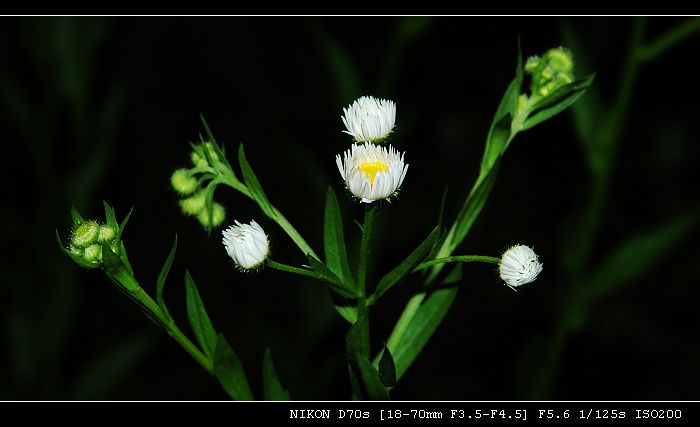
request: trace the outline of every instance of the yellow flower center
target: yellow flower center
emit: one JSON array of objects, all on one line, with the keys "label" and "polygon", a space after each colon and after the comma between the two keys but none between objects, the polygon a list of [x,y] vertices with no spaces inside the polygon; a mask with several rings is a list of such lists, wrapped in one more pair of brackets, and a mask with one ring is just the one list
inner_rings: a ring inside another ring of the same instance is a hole
[{"label": "yellow flower center", "polygon": [[372,162],[367,162],[363,163],[358,166],[358,170],[363,172],[370,180],[371,186],[374,183],[377,173],[382,172],[388,172],[389,168],[387,164],[379,161],[374,161]]}]

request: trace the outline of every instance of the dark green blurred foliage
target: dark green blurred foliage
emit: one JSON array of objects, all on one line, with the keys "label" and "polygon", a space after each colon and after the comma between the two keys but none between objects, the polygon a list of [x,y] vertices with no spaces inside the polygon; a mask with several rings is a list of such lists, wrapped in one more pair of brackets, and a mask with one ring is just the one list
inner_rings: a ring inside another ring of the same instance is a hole
[{"label": "dark green blurred foliage", "polygon": [[[699,89],[693,82],[700,39],[691,35],[663,50],[646,50],[630,63],[628,57],[687,23],[685,19],[426,18],[3,18],[0,22],[0,123],[8,152],[3,173],[6,194],[2,212],[4,281],[0,291],[0,399],[226,399],[226,394],[181,349],[151,323],[99,273],[82,271],[55,247],[54,229],[67,234],[72,204],[87,216],[99,216],[105,198],[123,215],[135,206],[124,240],[137,277],[151,292],[176,232],[179,248],[164,292],[173,316],[186,324],[184,269],[191,270],[212,321],[237,350],[255,395],[262,396],[263,361],[267,346],[274,357],[274,369],[294,399],[347,399],[350,393],[343,351],[345,324],[335,311],[324,288],[270,269],[250,276],[237,273],[223,250],[218,233],[208,236],[195,221],[181,216],[168,182],[171,171],[189,162],[189,142],[198,139],[201,112],[231,157],[240,141],[268,196],[318,252],[322,246],[323,210],[328,183],[338,193],[352,263],[359,234],[351,221],[362,219],[361,208],[346,199],[333,157],[349,146],[340,118],[342,108],[363,94],[386,97],[398,102],[397,125],[393,143],[405,151],[410,168],[400,197],[380,213],[369,275],[374,279],[396,264],[433,228],[445,184],[451,186],[444,213],[451,221],[476,176],[484,141],[495,107],[512,75],[518,33],[526,56],[563,44],[574,51],[577,77],[596,70],[596,81],[572,111],[519,136],[505,157],[492,194],[473,231],[457,253],[498,254],[512,243],[533,244],[545,268],[535,284],[516,293],[500,285],[496,273],[477,265],[464,265],[464,288],[433,338],[393,392],[393,399],[696,399],[700,378],[700,349],[696,339],[698,280],[695,276],[698,160],[696,120]],[[410,283],[396,289],[373,310],[373,346],[379,350],[411,291]],[[255,206],[233,192],[221,189],[216,196],[227,208],[230,221],[262,218]],[[270,235],[275,260],[304,263],[282,231],[260,221]]]}]

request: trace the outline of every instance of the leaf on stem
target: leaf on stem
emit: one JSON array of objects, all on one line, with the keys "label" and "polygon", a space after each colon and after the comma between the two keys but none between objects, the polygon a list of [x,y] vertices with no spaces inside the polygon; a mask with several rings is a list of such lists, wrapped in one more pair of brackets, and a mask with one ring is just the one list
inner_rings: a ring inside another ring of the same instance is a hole
[{"label": "leaf on stem", "polygon": [[518,100],[520,95],[524,73],[523,71],[522,56],[519,38],[518,41],[517,65],[514,79],[510,83],[496,110],[488,135],[485,149],[481,164],[481,173],[488,171],[503,152],[510,137],[512,120],[515,116],[518,109]]},{"label": "leaf on stem", "polygon": [[311,268],[317,273],[319,278],[329,284],[331,289],[342,297],[351,299],[359,296],[356,290],[352,287],[346,284],[325,265],[316,258],[309,254],[307,255]]},{"label": "leaf on stem", "polygon": [[412,271],[413,267],[423,260],[430,249],[435,239],[438,237],[439,231],[438,227],[435,227],[424,241],[403,261],[395,268],[383,277],[378,284],[375,293],[375,301],[379,300],[384,294],[400,280]]},{"label": "leaf on stem", "polygon": [[189,272],[187,270],[185,274],[186,296],[186,303],[189,322],[196,338],[205,355],[211,359],[215,352],[217,344],[217,334],[209,318],[195,284]]},{"label": "leaf on stem", "polygon": [[344,236],[342,218],[337,198],[333,189],[329,186],[327,191],[327,195],[324,216],[324,245],[326,264],[328,268],[340,278],[342,282],[347,283],[354,286],[354,280],[349,266]]},{"label": "leaf on stem", "polygon": [[[459,288],[455,286],[436,290],[430,293],[418,309],[393,353],[396,370],[396,381],[400,379],[426,344],[445,316],[454,301]],[[443,283],[448,284],[461,280],[462,270],[462,264],[457,264],[447,277]]]},{"label": "leaf on stem", "polygon": [[219,334],[216,338],[215,351],[213,361],[213,370],[214,374],[224,389],[232,399],[240,401],[249,401],[254,400],[253,395],[247,380],[243,366],[238,356],[222,334]]},{"label": "leaf on stem", "polygon": [[163,292],[164,286],[172,264],[176,252],[177,246],[177,235],[176,235],[170,252],[165,262],[162,267],[157,280],[156,292],[156,296],[157,302],[160,308],[168,318],[171,318],[170,314],[163,298]]},{"label": "leaf on stem", "polygon": [[264,399],[268,401],[286,401],[290,400],[289,392],[283,387],[274,367],[270,349],[266,347],[263,363],[263,379]]},{"label": "leaf on stem", "polygon": [[84,221],[83,217],[82,216],[77,209],[73,206],[71,208],[71,215],[73,226],[78,226],[78,225],[83,223]]},{"label": "leaf on stem", "polygon": [[549,96],[545,98],[542,103],[536,105],[534,109],[529,114],[523,125],[522,130],[528,129],[536,125],[549,119],[563,111],[574,103],[584,94],[595,78],[595,72],[585,77],[577,80],[562,87]]},{"label": "leaf on stem", "polygon": [[239,163],[244,181],[250,192],[253,199],[257,202],[264,213],[271,217],[274,217],[274,212],[271,205],[266,196],[258,179],[252,169],[245,156],[243,144],[241,144],[239,148]]},{"label": "leaf on stem", "polygon": [[396,383],[396,368],[394,360],[389,350],[386,346],[382,352],[382,356],[378,364],[378,370],[380,378],[383,384],[387,387],[393,387]]}]

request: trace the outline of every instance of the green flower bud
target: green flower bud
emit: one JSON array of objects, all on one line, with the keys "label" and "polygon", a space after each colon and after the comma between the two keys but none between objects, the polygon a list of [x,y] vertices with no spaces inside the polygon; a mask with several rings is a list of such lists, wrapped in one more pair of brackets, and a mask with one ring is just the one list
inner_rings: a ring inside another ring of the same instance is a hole
[{"label": "green flower bud", "polygon": [[116,230],[110,226],[105,224],[100,226],[99,230],[98,239],[99,242],[108,243],[112,241],[112,240],[116,238]]},{"label": "green flower bud", "polygon": [[527,59],[527,60],[524,68],[526,72],[531,73],[535,72],[538,67],[539,67],[541,59],[537,56],[532,56]]},{"label": "green flower bud", "polygon": [[198,153],[194,151],[191,154],[191,160],[194,166],[203,168],[208,166],[208,164],[205,158],[200,157]]},{"label": "green flower bud", "polygon": [[86,261],[95,263],[102,261],[102,249],[100,245],[96,244],[92,244],[85,249],[83,257]]},{"label": "green flower bud", "polygon": [[76,228],[73,233],[71,237],[71,243],[75,246],[82,248],[88,246],[94,242],[98,236],[99,232],[99,225],[94,221],[86,221]]},{"label": "green flower bud", "polygon": [[209,213],[207,209],[203,209],[196,217],[205,228],[216,227],[220,225],[224,222],[225,218],[225,210],[223,206],[217,203],[213,203],[212,216],[211,223],[209,220]]},{"label": "green flower bud", "polygon": [[573,57],[570,51],[563,48],[555,48],[548,51],[546,55],[550,66],[557,73],[564,73],[568,74],[572,73],[573,69]]},{"label": "green flower bud", "polygon": [[171,179],[171,184],[173,188],[179,193],[183,195],[188,195],[194,192],[199,188],[199,184],[198,180],[191,175],[187,169],[178,169],[172,174]]},{"label": "green flower bud", "polygon": [[183,199],[179,201],[182,212],[186,215],[196,215],[200,213],[205,207],[206,203],[206,194],[204,190],[202,190],[187,198]]},{"label": "green flower bud", "polygon": [[532,57],[528,59],[525,67],[525,71],[532,76],[531,91],[534,105],[543,98],[547,97],[562,87],[574,81],[573,68],[573,57],[570,51],[563,48],[549,49],[542,57]]},{"label": "green flower bud", "polygon": [[[206,157],[199,155],[195,150],[191,154],[191,160],[195,167],[205,167],[209,166]],[[219,158],[211,142],[206,142],[200,146],[208,153],[209,157],[213,163],[219,162]]]},{"label": "green flower bud", "polygon": [[77,247],[71,244],[68,249],[69,249],[70,253],[75,254],[73,255],[81,256],[82,258],[83,253],[83,249]]}]

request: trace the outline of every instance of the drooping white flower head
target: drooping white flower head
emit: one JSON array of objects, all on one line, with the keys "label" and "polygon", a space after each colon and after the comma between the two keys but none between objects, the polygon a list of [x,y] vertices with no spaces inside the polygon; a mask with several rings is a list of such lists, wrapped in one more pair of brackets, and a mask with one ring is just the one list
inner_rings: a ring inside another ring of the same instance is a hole
[{"label": "drooping white flower head", "polygon": [[378,142],[384,140],[391,132],[395,125],[396,105],[393,101],[380,99],[369,96],[363,96],[357,100],[347,108],[343,108],[344,116],[341,116],[347,130],[342,131],[354,137],[357,142]]},{"label": "drooping white flower head", "polygon": [[517,245],[508,249],[503,255],[499,267],[499,273],[502,280],[509,286],[513,288],[533,282],[544,267],[540,263],[536,254],[530,247],[523,245]]},{"label": "drooping white flower head", "polygon": [[243,224],[235,220],[236,224],[222,231],[223,238],[222,240],[228,255],[233,259],[237,266],[243,270],[250,270],[255,269],[260,266],[267,257],[269,253],[269,244],[268,239],[262,228],[255,221],[251,221],[250,224]]},{"label": "drooping white flower head", "polygon": [[404,164],[404,153],[399,154],[391,145],[385,147],[369,144],[353,144],[351,148],[345,152],[341,159],[341,155],[336,155],[336,163],[349,191],[364,203],[371,203],[377,200],[389,198],[397,192],[405,178],[408,166]]}]

